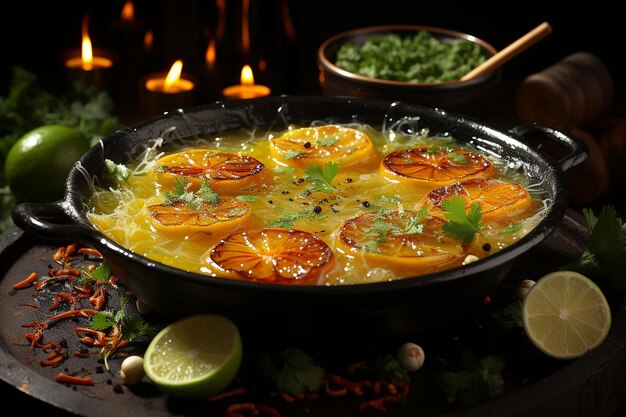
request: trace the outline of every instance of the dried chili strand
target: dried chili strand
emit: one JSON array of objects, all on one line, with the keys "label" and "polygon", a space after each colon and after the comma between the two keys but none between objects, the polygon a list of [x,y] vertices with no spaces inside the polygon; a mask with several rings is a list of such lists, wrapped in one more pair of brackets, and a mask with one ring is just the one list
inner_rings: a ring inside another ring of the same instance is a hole
[{"label": "dried chili strand", "polygon": [[18,290],[18,289],[22,289],[28,287],[32,284],[38,279],[39,275],[37,272],[31,272],[28,276],[28,277],[14,285],[13,284],[13,289]]},{"label": "dried chili strand", "polygon": [[94,385],[93,379],[89,377],[79,377],[68,375],[63,373],[59,373],[56,377],[56,381],[62,383],[66,383],[80,385]]}]

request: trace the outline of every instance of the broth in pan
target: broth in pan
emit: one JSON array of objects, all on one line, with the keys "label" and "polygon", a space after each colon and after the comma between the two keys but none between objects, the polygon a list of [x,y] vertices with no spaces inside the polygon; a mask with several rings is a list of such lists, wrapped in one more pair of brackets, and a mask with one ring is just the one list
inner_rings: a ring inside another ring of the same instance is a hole
[{"label": "broth in pan", "polygon": [[177,146],[160,147],[158,141],[133,164],[118,165],[108,160],[109,171],[117,180],[114,186],[96,190],[88,216],[97,229],[119,244],[154,261],[207,276],[292,285],[331,285],[356,284],[401,279],[458,267],[496,253],[524,236],[540,221],[545,211],[541,195],[535,194],[536,181],[516,169],[515,164],[448,136],[430,135],[427,129],[411,135],[355,123],[293,126],[284,131],[241,130],[214,137],[182,142]]}]

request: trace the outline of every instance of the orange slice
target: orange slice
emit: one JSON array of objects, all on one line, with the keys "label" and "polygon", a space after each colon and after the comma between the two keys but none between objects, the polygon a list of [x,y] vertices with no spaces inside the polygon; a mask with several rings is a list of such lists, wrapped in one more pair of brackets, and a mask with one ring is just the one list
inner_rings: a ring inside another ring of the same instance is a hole
[{"label": "orange slice", "polygon": [[261,173],[265,165],[251,156],[239,155],[212,150],[202,149],[192,149],[164,156],[157,161],[156,177],[158,182],[167,187],[171,187],[176,176],[183,176],[187,178],[190,184],[190,190],[196,190],[200,187],[202,179],[206,179],[214,190],[219,194],[234,194],[246,189],[253,188],[263,181]]},{"label": "orange slice", "polygon": [[473,179],[455,183],[432,190],[421,200],[420,205],[426,207],[432,216],[443,218],[445,213],[441,206],[444,201],[455,195],[464,199],[466,203],[466,210],[469,210],[471,204],[475,201],[479,203],[482,213],[482,221],[500,224],[505,224],[528,217],[533,214],[537,207],[536,203],[525,188],[519,185],[491,179]]},{"label": "orange slice", "polygon": [[453,149],[445,147],[419,147],[419,148],[395,151],[385,156],[381,163],[380,170],[383,177],[395,182],[414,183],[419,185],[438,186],[446,185],[456,181],[474,178],[489,178],[495,174],[495,168],[491,162],[482,155],[459,148]]},{"label": "orange slice", "polygon": [[195,208],[183,202],[177,202],[171,205],[161,204],[148,206],[149,218],[150,223],[158,230],[173,233],[203,232],[212,234],[221,233],[225,235],[244,223],[251,215],[250,205],[233,197],[221,196],[217,205],[204,202]]},{"label": "orange slice", "polygon": [[366,134],[358,130],[335,125],[326,125],[324,126],[293,129],[281,136],[271,140],[271,150],[274,156],[279,162],[296,167],[306,167],[312,165],[323,165],[331,161],[340,163],[344,167],[365,163],[372,158],[375,153],[372,142]]},{"label": "orange slice", "polygon": [[232,234],[225,238],[211,251],[210,260],[225,272],[234,273],[237,277],[257,281],[288,284],[315,283],[322,273],[331,267],[334,260],[333,251],[323,240],[308,232],[291,229],[282,229],[262,228]]},{"label": "orange slice", "polygon": [[463,255],[464,249],[458,241],[446,237],[441,230],[444,221],[427,215],[420,219],[419,211],[409,210],[386,212],[370,212],[343,222],[340,227],[338,243],[346,253],[361,254],[365,262],[371,267],[381,267],[389,269],[402,276],[431,272],[458,259]]}]

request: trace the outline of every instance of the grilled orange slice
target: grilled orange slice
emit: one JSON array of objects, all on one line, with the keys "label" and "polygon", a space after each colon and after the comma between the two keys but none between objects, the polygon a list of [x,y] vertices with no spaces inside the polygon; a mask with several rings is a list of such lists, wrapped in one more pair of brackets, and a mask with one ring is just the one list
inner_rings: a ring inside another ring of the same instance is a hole
[{"label": "grilled orange slice", "polygon": [[231,196],[222,196],[217,204],[200,203],[197,208],[183,202],[177,202],[171,205],[161,204],[148,206],[149,221],[157,230],[180,234],[195,232],[201,232],[225,235],[244,223],[251,215],[250,205]]},{"label": "grilled orange slice", "polygon": [[457,148],[453,149],[446,147],[426,147],[395,151],[385,156],[381,164],[380,169],[382,176],[392,181],[430,186],[440,186],[461,180],[475,178],[491,178],[495,172],[495,168],[489,160],[480,154]]},{"label": "grilled orange slice", "polygon": [[274,157],[278,162],[292,166],[305,168],[311,165],[323,165],[331,161],[338,162],[344,167],[367,163],[375,154],[373,144],[367,135],[359,130],[335,125],[327,125],[323,126],[292,129],[283,135],[271,140],[271,150]]},{"label": "grilled orange slice", "polygon": [[423,198],[419,205],[427,208],[429,213],[434,217],[444,218],[445,213],[441,206],[444,201],[455,195],[465,199],[466,212],[473,202],[478,202],[481,208],[483,222],[499,224],[505,224],[528,217],[533,214],[537,207],[536,203],[525,188],[519,185],[491,179],[472,179],[455,183],[434,189]]},{"label": "grilled orange slice", "polygon": [[423,217],[420,212],[413,210],[396,211],[386,212],[369,212],[343,222],[338,232],[338,244],[345,253],[355,255],[360,254],[369,267],[380,267],[389,269],[400,276],[407,276],[431,272],[458,259],[463,255],[464,249],[458,242],[445,236],[441,230],[444,221],[427,215]]},{"label": "grilled orange slice", "polygon": [[158,182],[166,187],[172,187],[174,177],[183,176],[187,178],[190,184],[190,190],[197,190],[200,186],[202,179],[206,179],[214,190],[219,194],[235,194],[243,190],[255,187],[263,181],[261,173],[265,165],[253,157],[204,149],[192,149],[164,156],[157,161],[156,176]]},{"label": "grilled orange slice", "polygon": [[308,232],[291,229],[282,229],[263,228],[234,233],[225,238],[211,251],[210,260],[222,270],[228,274],[255,281],[289,284],[299,284],[314,283],[323,273],[331,267],[334,261],[333,251],[323,240]]}]

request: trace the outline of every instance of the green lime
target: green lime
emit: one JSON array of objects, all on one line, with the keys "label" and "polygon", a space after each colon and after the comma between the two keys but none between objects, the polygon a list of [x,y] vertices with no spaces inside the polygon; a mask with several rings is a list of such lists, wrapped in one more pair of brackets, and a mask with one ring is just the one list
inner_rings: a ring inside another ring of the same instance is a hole
[{"label": "green lime", "polygon": [[63,125],[44,125],[27,132],[12,146],[5,160],[5,178],[11,190],[18,200],[22,202],[50,202],[58,200],[63,197],[65,183],[69,172],[74,164],[90,147],[89,141],[80,131],[75,128]]},{"label": "green lime", "polygon": [[242,358],[242,345],[238,328],[230,319],[216,315],[194,315],[175,322],[162,329],[150,343],[144,355],[144,370],[149,379],[164,393],[175,396],[192,398],[207,397],[220,392],[230,384],[238,372]]},{"label": "green lime", "polygon": [[523,326],[527,335],[533,344],[547,355],[560,359],[570,359],[577,358],[598,347],[606,338],[611,327],[611,314],[610,307],[600,288],[590,279],[579,273],[571,271],[557,271],[548,274],[539,279],[532,287],[524,299],[522,313]]}]

